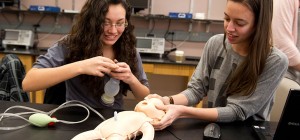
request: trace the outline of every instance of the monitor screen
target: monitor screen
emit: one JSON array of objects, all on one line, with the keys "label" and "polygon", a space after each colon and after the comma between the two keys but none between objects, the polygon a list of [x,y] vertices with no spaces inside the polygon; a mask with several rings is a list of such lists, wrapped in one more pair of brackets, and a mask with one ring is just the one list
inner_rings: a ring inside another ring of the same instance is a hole
[{"label": "monitor screen", "polygon": [[136,47],[139,48],[144,48],[151,49],[152,43],[152,39],[147,39],[139,38],[138,40],[137,38],[137,43]]},{"label": "monitor screen", "polygon": [[6,31],[5,34],[5,40],[18,40],[19,34],[19,32],[17,31]]}]

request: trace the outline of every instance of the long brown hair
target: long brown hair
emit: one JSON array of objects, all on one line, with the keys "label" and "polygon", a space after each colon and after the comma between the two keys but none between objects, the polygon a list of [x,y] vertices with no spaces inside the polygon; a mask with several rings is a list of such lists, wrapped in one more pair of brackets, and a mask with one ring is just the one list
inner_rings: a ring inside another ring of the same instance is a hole
[{"label": "long brown hair", "polygon": [[[117,60],[121,62],[126,62],[130,67],[133,74],[137,75],[137,65],[136,51],[135,47],[136,41],[135,37],[133,33],[134,27],[130,22],[131,12],[131,8],[125,0],[87,0],[77,18],[77,22],[73,25],[68,37],[60,42],[67,47],[68,51],[66,58],[66,63],[70,63],[82,60],[91,58],[97,56],[103,56],[102,48],[103,48],[100,38],[104,31],[103,26],[104,21],[110,5],[116,5],[121,4],[126,12],[126,20],[128,24],[121,36],[113,46],[114,55]],[[104,83],[103,78],[94,76],[86,75],[82,75],[80,76],[82,84],[87,86],[90,91],[87,93],[92,93],[92,95],[97,96],[103,94],[103,88]],[[128,90],[129,86],[121,81],[122,88],[122,93],[124,93]]]},{"label": "long brown hair", "polygon": [[[250,41],[248,54],[245,59],[234,71],[230,77],[229,82],[228,80],[227,94],[236,94],[247,95],[251,94],[255,90],[259,76],[260,76],[264,69],[267,59],[272,47],[272,40],[271,33],[272,35],[271,27],[273,7],[273,0],[227,0],[240,3],[246,6],[251,9],[254,15],[255,22],[254,23],[255,30]],[[225,32],[224,35],[223,46],[226,48],[225,44],[226,34]]]}]

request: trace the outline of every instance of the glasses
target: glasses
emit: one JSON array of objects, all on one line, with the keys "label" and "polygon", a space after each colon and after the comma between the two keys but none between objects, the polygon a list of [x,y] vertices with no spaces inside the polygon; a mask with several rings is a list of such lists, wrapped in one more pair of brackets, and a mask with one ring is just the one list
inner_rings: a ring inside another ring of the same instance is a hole
[{"label": "glasses", "polygon": [[107,22],[103,23],[104,30],[105,29],[109,29],[113,27],[114,27],[119,30],[123,29],[128,26],[128,23],[126,22],[122,23],[118,23],[114,24]]}]

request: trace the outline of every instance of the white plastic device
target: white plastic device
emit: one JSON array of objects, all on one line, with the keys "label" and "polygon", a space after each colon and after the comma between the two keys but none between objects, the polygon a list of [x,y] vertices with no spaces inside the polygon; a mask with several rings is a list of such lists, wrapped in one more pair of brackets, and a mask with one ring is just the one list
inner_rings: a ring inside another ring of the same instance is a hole
[{"label": "white plastic device", "polygon": [[165,46],[165,39],[163,38],[147,37],[136,37],[137,41],[136,47],[138,51],[138,52],[143,53],[147,53],[160,54],[164,54]]},{"label": "white plastic device", "polygon": [[6,48],[11,45],[14,46],[25,46],[27,50],[29,47],[33,47],[34,43],[34,35],[33,31],[29,30],[10,29],[4,29],[5,33],[5,36],[3,40],[2,41],[3,47]]},{"label": "white plastic device", "polygon": [[105,104],[106,105],[112,106],[114,102],[114,96],[116,96],[119,92],[120,87],[119,86],[120,81],[114,78],[110,78],[110,79],[105,85],[104,89],[104,93],[101,97],[102,100]]}]

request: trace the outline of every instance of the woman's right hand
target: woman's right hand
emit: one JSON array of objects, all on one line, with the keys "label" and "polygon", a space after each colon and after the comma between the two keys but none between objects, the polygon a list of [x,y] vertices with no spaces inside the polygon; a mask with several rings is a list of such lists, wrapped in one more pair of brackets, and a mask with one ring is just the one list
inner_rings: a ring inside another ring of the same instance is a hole
[{"label": "woman's right hand", "polygon": [[156,130],[162,130],[171,125],[176,119],[180,118],[181,113],[182,115],[182,110],[183,110],[185,106],[181,105],[165,105],[163,106],[155,106],[158,110],[162,110],[167,113],[163,116],[163,118],[158,122],[154,122],[154,121],[151,123],[155,129]]},{"label": "woman's right hand", "polygon": [[115,69],[117,69],[119,66],[112,60],[108,58],[100,56],[97,56],[92,58],[80,61],[78,61],[80,70],[79,70],[81,74],[85,74],[90,75],[102,77],[106,74],[108,74]]}]

